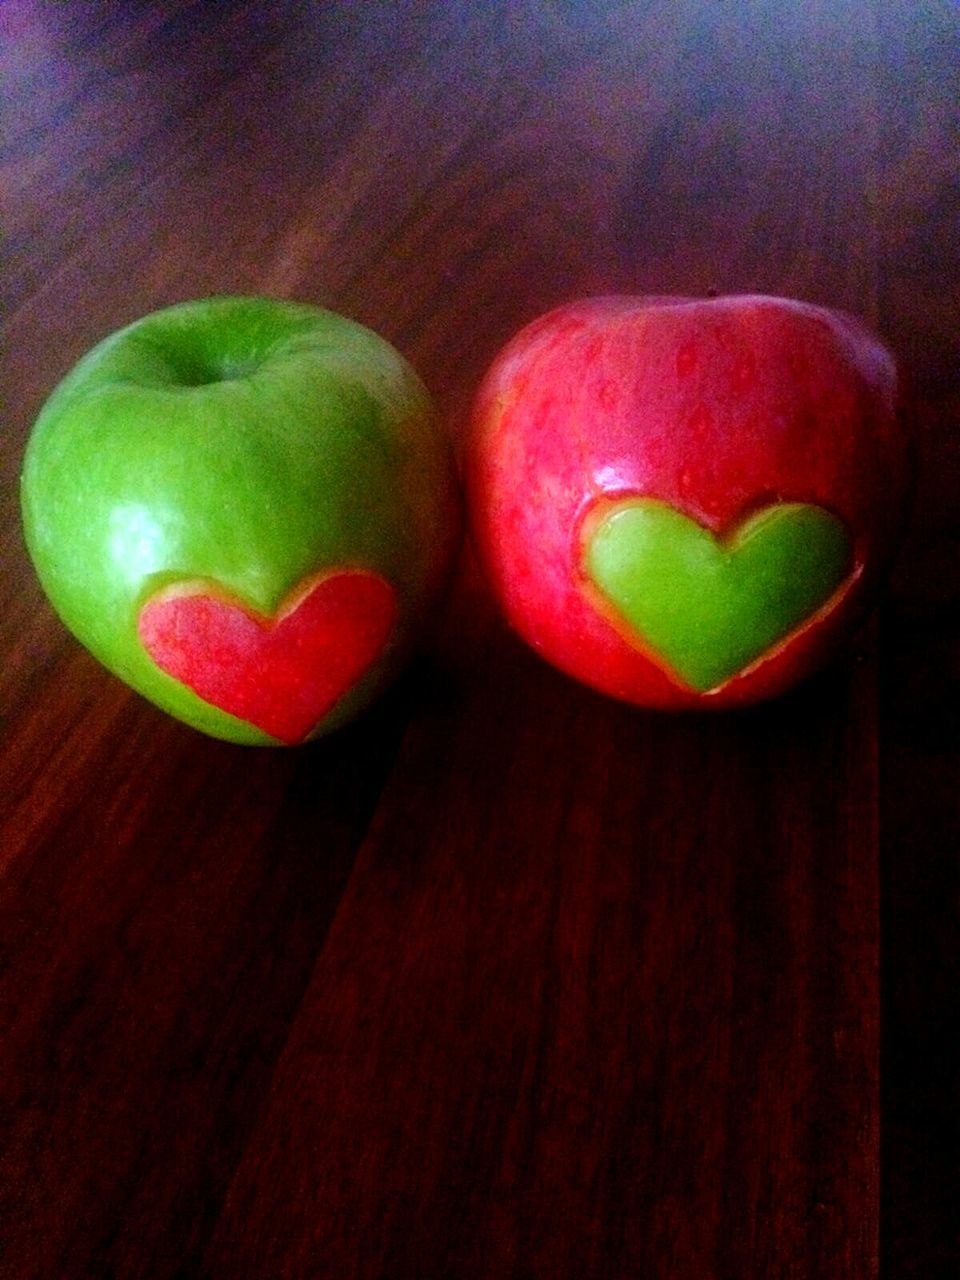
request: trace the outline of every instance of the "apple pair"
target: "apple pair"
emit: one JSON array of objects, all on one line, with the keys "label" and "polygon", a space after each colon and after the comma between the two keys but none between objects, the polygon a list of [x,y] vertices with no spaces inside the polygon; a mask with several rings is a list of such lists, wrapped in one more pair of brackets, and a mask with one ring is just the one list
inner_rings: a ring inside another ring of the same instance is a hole
[{"label": "apple pair", "polygon": [[[408,655],[450,570],[460,534],[458,492],[452,457],[429,396],[409,364],[370,330],[319,308],[262,298],[219,298],[164,309],[110,336],[79,362],[44,405],[27,447],[22,484],[25,537],[43,586],[65,624],[112,671],[170,713],[215,736],[246,743],[297,743],[340,726],[367,705]],[[522,331],[497,358],[480,390],[463,457],[470,524],[490,581],[512,624],[545,658],[600,690],[642,705],[684,707],[735,705],[775,694],[822,662],[858,620],[892,554],[903,511],[909,470],[893,360],[881,344],[849,316],[796,302],[745,296],[712,300],[606,298],[563,306]]]}]

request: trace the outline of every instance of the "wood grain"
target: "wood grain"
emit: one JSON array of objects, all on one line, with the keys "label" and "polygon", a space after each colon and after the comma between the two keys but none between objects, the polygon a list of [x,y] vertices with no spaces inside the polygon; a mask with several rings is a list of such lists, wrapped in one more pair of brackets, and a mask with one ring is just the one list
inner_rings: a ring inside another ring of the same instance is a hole
[{"label": "wood grain", "polygon": [[[957,1031],[957,409],[956,87],[960,26],[951,3],[646,3],[202,4],[181,0],[56,5],[10,0],[0,8],[3,364],[0,468],[0,1277],[49,1277],[626,1278],[871,1277],[894,1278],[956,1271]],[[20,543],[16,481],[29,424],[57,379],[99,336],[164,302],[213,293],[264,292],[327,304],[376,328],[415,361],[457,436],[481,372],[514,329],[555,303],[592,292],[781,292],[856,311],[888,334],[911,369],[922,454],[915,525],[882,614],[846,660],[793,696],[745,714],[712,718],[649,716],[601,699],[544,666],[502,627],[467,548],[444,618],[411,671],[370,715],[329,741],[295,752],[251,751],[201,739],[125,691],[67,637],[43,600]]]},{"label": "wood grain", "polygon": [[885,12],[882,83],[885,108],[880,157],[881,315],[912,377],[919,462],[918,490],[911,533],[903,550],[884,618],[881,757],[883,930],[883,1204],[884,1254],[888,1275],[909,1280],[954,1273],[960,1261],[956,1192],[960,1171],[960,1017],[955,996],[960,975],[960,811],[957,804],[960,727],[960,581],[956,551],[960,511],[960,455],[956,446],[960,413],[960,271],[958,155],[960,148],[960,66],[955,9],[941,5],[913,6],[892,6]]},{"label": "wood grain", "polygon": [[[214,1275],[311,1275],[322,1258],[335,1257],[343,1276],[643,1275],[655,1260],[663,1275],[809,1274],[813,1260],[829,1259],[831,1274],[862,1274],[876,1252],[876,943],[874,759],[860,749],[872,702],[870,676],[836,676],[787,706],[698,725],[609,706],[565,683],[493,626],[469,638],[456,629],[453,692],[414,720],[278,1067],[272,1097],[235,1180],[211,1256]],[[532,800],[547,763],[556,789],[550,805]]]}]

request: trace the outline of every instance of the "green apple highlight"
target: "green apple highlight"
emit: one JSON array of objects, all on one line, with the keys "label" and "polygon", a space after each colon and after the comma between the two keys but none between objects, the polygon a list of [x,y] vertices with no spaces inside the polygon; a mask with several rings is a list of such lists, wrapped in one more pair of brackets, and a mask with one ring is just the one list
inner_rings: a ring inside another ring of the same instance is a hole
[{"label": "green apple highlight", "polygon": [[316,307],[263,298],[214,298],[167,308],[132,324],[99,344],[68,374],[41,411],[28,444],[21,481],[26,542],[44,589],[66,626],[109,669],[169,713],[214,736],[245,743],[295,742],[333,730],[367,706],[408,655],[448,574],[459,535],[459,506],[452,456],[429,395],[410,365],[382,338],[350,320]]}]

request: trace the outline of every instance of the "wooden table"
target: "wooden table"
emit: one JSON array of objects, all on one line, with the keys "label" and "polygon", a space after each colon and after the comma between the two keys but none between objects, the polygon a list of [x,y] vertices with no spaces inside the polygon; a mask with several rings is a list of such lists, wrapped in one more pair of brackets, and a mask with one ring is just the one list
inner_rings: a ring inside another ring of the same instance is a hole
[{"label": "wooden table", "polygon": [[[960,1065],[958,877],[960,257],[956,132],[960,28],[953,0],[809,0],[353,4],[7,1],[0,7],[4,196],[0,842],[0,1274],[7,1280],[194,1276],[677,1280],[876,1277],[956,1275]],[[889,593],[855,655],[785,700],[740,715],[671,719],[608,702],[541,664],[500,622],[467,551],[447,613],[410,670],[368,716],[334,737],[298,751],[249,750],[202,738],[124,689],[66,634],[45,603],[21,545],[16,484],[25,436],[46,394],[80,354],[108,331],[164,303],[216,293],[259,292],[327,304],[375,328],[413,359],[458,434],[482,370],[519,325],[564,299],[601,292],[706,292],[784,293],[850,309],[884,332],[911,373],[922,458],[916,516]]]}]

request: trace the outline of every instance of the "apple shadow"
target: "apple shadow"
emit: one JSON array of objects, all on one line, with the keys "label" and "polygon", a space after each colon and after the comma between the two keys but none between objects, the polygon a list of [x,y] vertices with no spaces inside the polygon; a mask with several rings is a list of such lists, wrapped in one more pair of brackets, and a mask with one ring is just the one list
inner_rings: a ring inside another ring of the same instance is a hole
[{"label": "apple shadow", "polygon": [[881,781],[882,1055],[881,1086],[882,1253],[890,1276],[955,1275],[960,1253],[955,1191],[960,1154],[960,1007],[955,996],[960,985],[960,939],[957,904],[960,899],[960,808],[957,804],[957,745],[960,735],[960,596],[951,592],[933,606],[892,608],[884,630],[881,651]]}]

